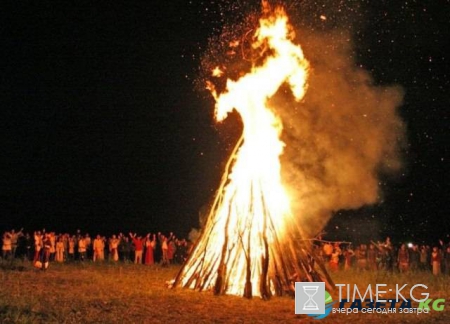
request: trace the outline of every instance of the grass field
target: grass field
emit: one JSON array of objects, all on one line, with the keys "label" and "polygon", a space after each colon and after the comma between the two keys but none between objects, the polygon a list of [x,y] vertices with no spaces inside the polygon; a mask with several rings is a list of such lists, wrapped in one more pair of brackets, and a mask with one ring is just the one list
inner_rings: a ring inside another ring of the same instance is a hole
[{"label": "grass field", "polygon": [[[316,320],[306,316],[294,314],[294,301],[292,297],[273,298],[269,301],[263,301],[258,298],[250,300],[233,296],[213,296],[211,292],[201,293],[184,289],[166,289],[166,282],[174,277],[179,267],[162,268],[158,266],[150,267],[139,265],[116,263],[95,264],[90,262],[67,264],[58,264],[52,263],[47,271],[41,271],[33,268],[30,263],[15,262],[15,263],[0,262],[0,323],[350,323],[450,323],[450,306],[447,302],[443,312],[432,311],[428,314],[353,314],[349,315],[333,314],[322,320]],[[427,273],[401,275],[366,272],[361,273],[351,271],[332,274],[336,283],[355,283],[364,288],[370,283],[411,284],[422,283],[428,285],[431,298],[439,298],[449,299],[450,281],[447,276],[435,278]],[[333,299],[337,301],[337,291],[332,293]]]}]

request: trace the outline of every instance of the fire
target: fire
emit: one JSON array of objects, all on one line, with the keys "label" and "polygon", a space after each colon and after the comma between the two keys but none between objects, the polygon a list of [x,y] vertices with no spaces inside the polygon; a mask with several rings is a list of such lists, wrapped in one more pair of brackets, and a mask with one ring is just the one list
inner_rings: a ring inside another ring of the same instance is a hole
[{"label": "fire", "polygon": [[[249,296],[258,295],[264,298],[280,289],[287,284],[288,271],[302,270],[296,257],[297,252],[283,238],[290,223],[291,213],[289,197],[282,183],[280,157],[283,151],[284,144],[280,139],[282,124],[280,119],[269,106],[268,101],[284,83],[288,84],[296,100],[301,100],[306,92],[309,63],[304,57],[301,47],[293,43],[293,33],[284,10],[278,9],[260,19],[259,26],[254,35],[253,49],[262,53],[265,57],[263,63],[252,67],[251,71],[236,80],[228,79],[224,93],[217,93],[212,83],[208,81],[208,87],[216,101],[215,116],[218,121],[223,121],[234,108],[241,115],[244,126],[243,133],[228,163],[222,182],[205,228],[190,257],[180,271],[174,284],[199,290],[212,289],[217,293]],[[289,259],[292,253],[292,265]]]},{"label": "fire", "polygon": [[212,72],[212,76],[217,77],[221,77],[224,73],[220,68],[220,66],[219,68],[218,66],[214,68]]}]

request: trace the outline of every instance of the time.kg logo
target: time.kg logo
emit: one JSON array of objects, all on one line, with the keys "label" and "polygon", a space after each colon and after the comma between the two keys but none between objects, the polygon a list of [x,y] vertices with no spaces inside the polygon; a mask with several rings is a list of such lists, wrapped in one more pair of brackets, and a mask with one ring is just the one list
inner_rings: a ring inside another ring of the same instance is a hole
[{"label": "time.kg logo", "polygon": [[320,319],[324,318],[329,315],[333,308],[334,303],[331,296],[325,289],[325,282],[295,282],[295,314],[306,314],[316,319]]}]

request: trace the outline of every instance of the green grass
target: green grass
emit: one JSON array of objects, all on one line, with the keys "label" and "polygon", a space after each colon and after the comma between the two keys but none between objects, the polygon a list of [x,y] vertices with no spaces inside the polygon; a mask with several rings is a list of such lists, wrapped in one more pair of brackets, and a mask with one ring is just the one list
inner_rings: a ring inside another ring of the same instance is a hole
[{"label": "green grass", "polygon": [[[185,289],[167,289],[166,281],[171,280],[177,272],[177,267],[162,268],[158,266],[149,267],[140,265],[117,263],[87,263],[58,264],[52,263],[47,271],[40,271],[32,268],[30,264],[17,261],[13,264],[0,262],[0,323],[299,323],[422,323],[450,323],[450,305],[447,304],[444,312],[433,312],[427,315],[399,314],[394,315],[366,314],[345,315],[333,314],[319,322],[308,317],[294,314],[294,301],[291,297],[274,298],[267,302],[256,298],[249,300],[234,296],[213,296],[211,292],[198,292]],[[432,298],[449,298],[449,277],[434,277],[429,273],[408,274],[404,275],[349,271],[332,274],[336,283],[356,283],[360,287],[366,287],[368,283],[408,284],[423,283],[427,285]],[[333,292],[333,299],[337,300],[337,292]]]}]

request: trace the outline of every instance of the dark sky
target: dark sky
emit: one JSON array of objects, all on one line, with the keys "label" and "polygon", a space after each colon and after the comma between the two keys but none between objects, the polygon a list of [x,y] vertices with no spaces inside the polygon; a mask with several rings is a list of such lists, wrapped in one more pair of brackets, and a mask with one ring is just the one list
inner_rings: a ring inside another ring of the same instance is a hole
[{"label": "dark sky", "polygon": [[[174,231],[184,236],[198,222],[198,210],[210,200],[218,184],[231,142],[227,132],[236,132],[235,125],[216,126],[212,118],[213,102],[204,94],[196,92],[193,84],[207,40],[223,19],[215,4],[185,1],[77,1],[72,4],[58,4],[48,1],[10,1],[2,6],[0,36],[2,46],[0,57],[0,124],[0,230],[24,227],[28,230],[44,227],[58,231],[72,231],[78,228],[91,232],[136,231]],[[347,237],[362,235],[390,235],[400,239],[432,239],[450,234],[448,215],[448,155],[449,59],[445,49],[448,45],[449,1],[362,1],[364,26],[354,32],[358,62],[368,69],[378,84],[401,84],[405,91],[405,100],[400,112],[407,126],[408,143],[403,150],[404,168],[397,176],[382,180],[385,200],[382,204],[336,215],[326,230],[330,236]]]}]

